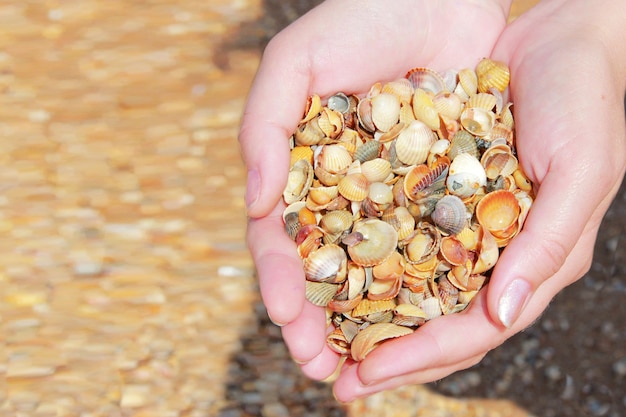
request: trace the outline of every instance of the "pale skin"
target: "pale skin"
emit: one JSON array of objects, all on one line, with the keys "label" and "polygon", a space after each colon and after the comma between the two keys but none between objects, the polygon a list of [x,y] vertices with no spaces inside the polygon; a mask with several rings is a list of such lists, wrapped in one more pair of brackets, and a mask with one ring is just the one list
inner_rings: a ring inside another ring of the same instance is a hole
[{"label": "pale skin", "polygon": [[335,371],[340,357],[325,345],[326,326],[324,310],[304,300],[304,274],[295,246],[283,231],[281,197],[288,170],[288,139],[301,117],[307,97],[313,93],[327,96],[337,91],[365,92],[373,82],[401,77],[410,67],[425,66],[441,71],[451,68],[472,67],[486,55],[509,64],[512,76],[510,95],[515,104],[517,144],[521,165],[539,190],[522,232],[505,249],[488,284],[464,312],[430,321],[413,334],[384,344],[359,363],[346,362],[334,384],[334,395],[342,402],[403,385],[429,382],[476,364],[491,350],[536,320],[559,290],[581,278],[590,266],[598,227],[623,178],[626,167],[626,134],[623,99],[626,86],[626,54],[623,1],[544,0],[507,27],[509,0],[374,1],[328,0],[275,37],[266,49],[245,110],[240,137],[241,148],[249,173],[247,200],[249,217],[248,243],[257,267],[262,297],[272,320],[280,326],[290,353],[309,377],[323,380]]}]

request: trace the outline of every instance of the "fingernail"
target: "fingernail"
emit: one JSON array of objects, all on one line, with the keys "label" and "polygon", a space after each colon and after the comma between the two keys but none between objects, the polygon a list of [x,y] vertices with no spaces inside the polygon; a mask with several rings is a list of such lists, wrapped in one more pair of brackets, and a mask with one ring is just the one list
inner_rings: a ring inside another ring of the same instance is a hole
[{"label": "fingernail", "polygon": [[245,197],[245,202],[248,209],[250,209],[258,199],[260,187],[261,182],[259,173],[256,169],[252,169],[248,171],[247,178],[247,187]]},{"label": "fingernail", "polygon": [[501,296],[498,306],[498,318],[505,327],[510,328],[520,315],[525,305],[530,297],[531,289],[530,284],[526,281],[522,279],[516,279],[510,283]]}]

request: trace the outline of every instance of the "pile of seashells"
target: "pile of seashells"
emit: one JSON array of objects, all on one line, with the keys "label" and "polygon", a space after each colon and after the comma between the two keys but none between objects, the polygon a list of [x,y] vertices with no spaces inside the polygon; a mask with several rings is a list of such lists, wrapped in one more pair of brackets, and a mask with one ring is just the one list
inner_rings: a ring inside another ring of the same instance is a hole
[{"label": "pile of seashells", "polygon": [[463,310],[486,281],[503,248],[520,230],[534,198],[532,185],[518,164],[514,145],[514,122],[510,102],[505,102],[510,75],[506,64],[484,58],[474,70],[470,68],[440,74],[427,68],[412,69],[404,78],[385,83],[375,83],[365,96],[336,94],[324,100],[315,94],[309,98],[304,116],[291,139],[291,165],[283,197],[287,207],[283,216],[287,232],[296,242],[306,277],[306,297],[313,304],[325,307],[335,330],[328,335],[327,343],[335,351],[358,362],[383,341],[408,334],[430,319]]}]

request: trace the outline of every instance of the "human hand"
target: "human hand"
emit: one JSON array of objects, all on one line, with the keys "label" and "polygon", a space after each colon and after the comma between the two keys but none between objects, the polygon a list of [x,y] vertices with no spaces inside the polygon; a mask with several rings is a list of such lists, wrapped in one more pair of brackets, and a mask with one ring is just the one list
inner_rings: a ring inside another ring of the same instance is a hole
[{"label": "human hand", "polygon": [[626,33],[623,28],[623,2],[604,2],[602,9],[584,0],[556,0],[543,2],[506,28],[495,47],[492,58],[509,63],[512,75],[511,94],[515,105],[517,148],[522,167],[538,188],[538,194],[522,231],[510,243],[500,257],[488,285],[463,313],[442,317],[427,323],[411,335],[387,342],[370,354],[363,362],[345,367],[335,385],[335,395],[345,401],[402,385],[432,381],[477,363],[488,351],[535,321],[556,293],[582,276],[590,268],[597,231],[604,214],[620,186],[626,167],[626,131],[624,125],[624,93],[626,86],[626,51],[623,44]]},{"label": "human hand", "polygon": [[473,67],[481,58],[489,55],[506,21],[508,0],[470,1],[447,0],[438,2],[406,0],[392,2],[328,0],[275,37],[267,47],[250,93],[244,114],[240,135],[242,152],[249,171],[246,199],[249,213],[248,243],[257,268],[262,297],[272,320],[282,326],[283,336],[293,358],[302,365],[303,371],[312,378],[323,379],[335,370],[340,357],[326,346],[326,322],[324,310],[305,302],[304,292],[305,280],[300,259],[293,242],[285,235],[281,216],[284,206],[280,200],[287,176],[289,161],[288,139],[302,116],[307,97],[313,93],[323,96],[338,92],[365,92],[374,81],[398,79],[410,68],[424,66],[441,71],[451,68]]}]

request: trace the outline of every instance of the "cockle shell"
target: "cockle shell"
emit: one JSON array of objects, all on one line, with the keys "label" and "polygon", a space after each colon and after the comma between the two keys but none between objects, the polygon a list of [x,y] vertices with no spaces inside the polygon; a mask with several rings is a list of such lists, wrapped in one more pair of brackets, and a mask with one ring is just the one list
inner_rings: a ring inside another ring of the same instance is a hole
[{"label": "cockle shell", "polygon": [[376,323],[369,326],[358,333],[353,340],[351,346],[351,355],[353,360],[358,361],[362,361],[377,345],[386,340],[410,334],[414,331],[409,328],[391,323]]},{"label": "cockle shell", "polygon": [[357,173],[347,175],[341,179],[337,185],[339,193],[349,201],[363,201],[367,197],[369,190],[369,182],[364,174]]},{"label": "cockle shell", "polygon": [[353,161],[352,155],[349,152],[345,147],[337,144],[323,145],[316,155],[315,162],[315,166],[331,173],[341,173],[345,171]]},{"label": "cockle shell", "polygon": [[410,101],[412,97],[414,92],[414,88],[409,80],[405,78],[401,78],[393,81],[388,82],[383,85],[381,92],[395,95],[399,100],[400,102],[405,101]]},{"label": "cockle shell", "polygon": [[300,122],[301,125],[309,121],[318,116],[322,108],[321,99],[318,94],[314,94],[308,97],[305,110],[303,119]]},{"label": "cockle shell", "polygon": [[518,169],[518,160],[512,153],[511,148],[507,145],[496,145],[489,148],[484,152],[481,158],[481,163],[485,169],[486,175],[488,179],[494,179],[500,176],[504,177],[512,174]]},{"label": "cockle shell", "polygon": [[304,159],[308,161],[312,166],[313,162],[313,149],[309,146],[295,146],[290,153],[290,168],[299,160]]},{"label": "cockle shell", "polygon": [[325,135],[327,137],[331,139],[335,139],[340,136],[343,131],[344,127],[344,118],[342,113],[338,111],[330,109],[329,107],[323,107],[321,112],[318,118],[318,125],[319,127]]},{"label": "cockle shell", "polygon": [[499,257],[499,252],[498,245],[495,239],[487,229],[481,226],[478,230],[479,243],[476,249],[476,252],[478,256],[474,263],[472,270],[472,274],[481,274],[491,269],[496,263]]},{"label": "cockle shell", "polygon": [[361,171],[364,176],[372,183],[377,182],[383,182],[389,180],[393,175],[391,165],[389,161],[385,159],[381,158],[376,158],[362,163],[361,167]]},{"label": "cockle shell", "polygon": [[511,228],[515,228],[521,210],[517,199],[512,192],[505,190],[499,190],[486,194],[477,204],[475,213],[478,223],[497,238],[504,238],[509,236],[511,232]]},{"label": "cockle shell", "polygon": [[284,201],[288,204],[290,204],[305,198],[313,181],[313,177],[314,173],[311,164],[305,159],[300,159],[290,168],[286,185],[283,194]]},{"label": "cockle shell", "polygon": [[489,59],[490,58],[485,58],[478,63],[476,67],[476,73],[478,80],[478,90],[483,93],[489,91],[489,89],[493,87],[500,91],[504,91],[508,85],[510,80],[510,72],[508,66],[502,62]]},{"label": "cockle shell", "polygon": [[353,227],[352,234],[358,234],[363,237],[357,244],[349,245],[347,249],[351,259],[360,266],[373,266],[382,263],[395,251],[398,240],[398,235],[395,229],[390,225],[378,219],[365,219],[355,223]]},{"label": "cockle shell", "polygon": [[330,349],[339,354],[346,356],[350,354],[350,342],[340,328],[337,328],[330,333],[329,333],[326,339],[328,345]]},{"label": "cockle shell", "polygon": [[478,108],[482,109],[486,111],[492,111],[496,107],[497,99],[496,97],[489,93],[477,93],[469,98],[466,104],[466,108]]},{"label": "cockle shell", "polygon": [[354,160],[358,160],[362,163],[377,158],[380,154],[382,147],[382,143],[376,140],[370,140],[357,147],[353,156]]},{"label": "cockle shell", "polygon": [[532,190],[532,183],[526,175],[522,170],[518,168],[518,169],[512,174],[514,178],[516,186],[520,189],[524,191],[529,192]]},{"label": "cockle shell", "polygon": [[455,93],[462,97],[463,95],[467,98],[477,93],[478,89],[478,78],[474,70],[470,68],[464,68],[466,69],[461,69],[458,73],[459,82],[456,89],[455,88]]},{"label": "cockle shell", "polygon": [[412,105],[415,118],[428,126],[431,130],[435,131],[439,129],[440,125],[440,121],[439,114],[434,105],[433,100],[429,94],[424,90],[418,87],[415,91],[412,101]]},{"label": "cockle shell", "polygon": [[307,280],[305,283],[306,287],[305,295],[307,300],[313,304],[317,306],[326,307],[333,298],[337,292],[339,284],[335,284],[324,282],[316,282]]},{"label": "cockle shell", "polygon": [[459,130],[455,134],[450,142],[450,147],[447,154],[449,158],[453,161],[459,154],[464,153],[468,153],[477,159],[479,158],[479,152],[477,144],[475,139],[473,135],[468,132],[464,130]]},{"label": "cockle shell", "polygon": [[299,256],[303,259],[307,258],[311,253],[317,250],[320,246],[324,233],[322,229],[315,225],[307,225],[299,228],[295,238],[295,241],[297,245],[297,249]]},{"label": "cockle shell", "polygon": [[399,291],[402,286],[402,274],[395,277],[388,279],[374,279],[368,290],[367,294],[367,298],[371,300],[383,300],[394,299],[397,295]]},{"label": "cockle shell", "polygon": [[423,222],[418,225],[412,237],[408,239],[403,251],[405,259],[409,264],[416,265],[421,264],[436,256],[439,251],[441,240],[441,234],[436,228],[428,223]]},{"label": "cockle shell", "polygon": [[330,211],[323,215],[319,222],[319,226],[325,231],[324,242],[327,243],[336,243],[342,236],[346,232],[350,229],[353,223],[352,214],[346,210],[336,210],[334,211]]},{"label": "cockle shell", "polygon": [[306,146],[310,146],[319,144],[325,136],[323,131],[320,128],[317,122],[317,119],[312,119],[305,123],[298,126],[294,133],[294,140],[297,145]]},{"label": "cockle shell", "polygon": [[395,140],[395,151],[398,159],[403,163],[407,165],[415,165],[424,163],[428,156],[430,148],[437,139],[434,133],[427,125],[422,122],[415,120],[408,125],[398,136]]},{"label": "cockle shell", "polygon": [[440,249],[440,253],[445,260],[451,265],[460,265],[464,264],[468,259],[469,255],[463,244],[459,239],[454,236],[447,236],[442,238],[441,243]]},{"label": "cockle shell", "polygon": [[431,280],[432,290],[440,304],[441,310],[443,314],[449,314],[453,312],[458,300],[459,289],[450,283],[450,281],[445,276],[441,276],[438,280]]},{"label": "cockle shell", "polygon": [[390,311],[394,309],[396,305],[395,301],[390,299],[384,300],[370,300],[364,297],[359,304],[355,307],[351,313],[352,317],[361,317],[377,313],[385,312]]},{"label": "cockle shell", "polygon": [[327,306],[329,310],[338,313],[347,313],[351,311],[361,302],[363,298],[363,294],[359,294],[353,298],[341,299],[333,298],[335,299],[330,300]]},{"label": "cockle shell", "polygon": [[371,115],[374,126],[381,132],[388,132],[394,125],[398,123],[400,114],[400,101],[397,96],[387,93],[381,93],[371,98]]},{"label": "cockle shell", "polygon": [[448,169],[448,165],[439,165],[431,170],[425,165],[421,164],[416,166],[408,172],[404,178],[403,188],[406,195],[411,201],[420,202],[433,196],[435,200],[433,207],[435,202],[442,197],[445,190],[445,180]]},{"label": "cockle shell", "polygon": [[496,115],[491,111],[480,108],[475,108],[469,107],[462,111],[460,120],[461,124],[467,131],[476,136],[486,136],[492,129],[495,124],[496,119]]},{"label": "cockle shell", "polygon": [[463,104],[459,96],[453,93],[443,91],[434,96],[432,100],[434,107],[438,114],[444,117],[455,120],[459,118],[463,108]]},{"label": "cockle shell", "polygon": [[329,109],[337,111],[345,115],[350,109],[351,105],[350,98],[343,93],[339,92],[328,98],[327,105]]},{"label": "cockle shell", "polygon": [[391,323],[397,324],[403,326],[411,327],[415,327],[424,324],[426,320],[427,316],[425,312],[421,308],[416,305],[409,303],[402,303],[397,306],[394,310],[394,317]]},{"label": "cockle shell", "polygon": [[304,259],[304,269],[307,280],[317,282],[325,282],[336,283],[343,282],[347,275],[347,258],[345,252],[339,245],[332,244],[322,246],[318,249],[312,252]]},{"label": "cockle shell", "polygon": [[466,226],[468,218],[468,213],[464,203],[460,198],[454,195],[446,195],[438,201],[433,212],[431,214],[432,219],[439,229],[448,234],[455,235],[461,231]]},{"label": "cockle shell", "polygon": [[450,193],[461,198],[466,198],[470,197],[481,187],[485,185],[487,180],[485,171],[483,167],[477,159],[468,153],[463,153],[456,156],[450,165],[448,177],[446,181],[447,188]]},{"label": "cockle shell", "polygon": [[415,218],[411,215],[406,207],[399,206],[396,207],[390,212],[383,213],[382,220],[392,225],[397,232],[399,241],[402,241],[410,236],[415,227]]},{"label": "cockle shell", "polygon": [[434,94],[444,91],[446,87],[443,79],[439,73],[433,70],[426,68],[414,68],[407,72],[406,77],[411,83],[415,89],[419,88]]}]

